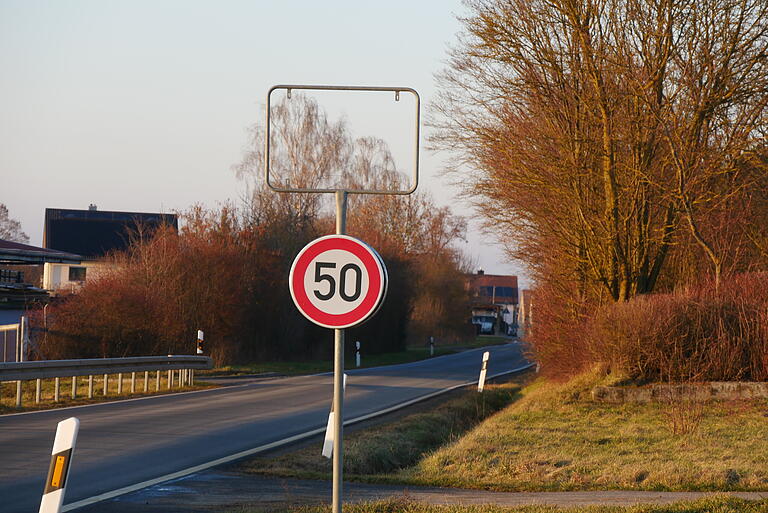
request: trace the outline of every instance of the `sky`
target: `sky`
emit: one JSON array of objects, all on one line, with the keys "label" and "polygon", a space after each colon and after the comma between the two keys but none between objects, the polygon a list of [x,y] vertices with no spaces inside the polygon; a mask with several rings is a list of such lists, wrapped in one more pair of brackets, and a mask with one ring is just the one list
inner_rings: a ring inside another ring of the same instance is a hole
[{"label": "sky", "polygon": [[[255,1],[133,0],[129,1],[77,0],[70,1],[0,0],[0,199],[36,245],[41,243],[45,208],[87,208],[92,202],[101,210],[164,212],[184,209],[197,202],[210,207],[243,197],[245,186],[235,178],[231,167],[240,161],[248,139],[247,128],[261,119],[267,91],[274,84],[310,84],[408,86],[420,92],[423,117],[437,92],[434,74],[444,68],[448,46],[455,42],[464,8],[459,1]],[[446,156],[423,150],[428,130],[423,126],[419,189],[431,191],[437,202],[472,220],[477,215],[455,198],[455,190],[441,173]],[[487,273],[518,274],[524,286],[527,282],[521,264],[509,262],[493,236],[481,234],[478,223],[471,220],[467,243],[461,245]],[[396,120],[368,116],[359,129],[397,133]],[[393,153],[408,153],[394,142]]]}]

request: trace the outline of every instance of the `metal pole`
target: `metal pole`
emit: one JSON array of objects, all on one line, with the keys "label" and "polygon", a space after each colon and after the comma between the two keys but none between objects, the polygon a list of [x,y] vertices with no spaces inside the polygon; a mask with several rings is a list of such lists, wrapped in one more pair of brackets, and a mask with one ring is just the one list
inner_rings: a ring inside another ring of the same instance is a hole
[{"label": "metal pole", "polygon": [[[342,507],[341,500],[342,496],[343,464],[343,383],[344,357],[344,347],[345,329],[334,329],[334,393],[333,404],[335,413],[333,431],[334,435],[333,466],[332,513],[342,513]],[[336,191],[335,195],[336,201],[336,233],[342,235],[346,232],[347,191]]]}]

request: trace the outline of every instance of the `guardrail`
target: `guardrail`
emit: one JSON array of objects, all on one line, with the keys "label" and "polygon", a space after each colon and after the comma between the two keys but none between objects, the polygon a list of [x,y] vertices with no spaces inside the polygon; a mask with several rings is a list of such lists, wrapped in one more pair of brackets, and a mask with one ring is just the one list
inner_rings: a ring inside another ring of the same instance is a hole
[{"label": "guardrail", "polygon": [[77,376],[88,376],[88,399],[93,397],[94,375],[103,375],[103,394],[107,395],[109,387],[109,375],[118,374],[118,394],[122,394],[123,374],[131,373],[131,393],[136,392],[136,373],[144,371],[144,392],[149,392],[149,371],[156,371],[155,384],[156,391],[160,391],[161,372],[168,372],[167,387],[171,388],[175,380],[175,371],[178,371],[178,386],[194,385],[194,369],[212,369],[212,361],[210,357],[190,355],[161,356],[65,360],[49,360],[0,363],[0,382],[9,381],[16,381],[16,407],[22,407],[22,381],[36,380],[35,400],[39,404],[41,395],[41,379],[55,378],[54,393],[54,402],[59,401],[60,377],[72,377],[72,398],[76,398],[77,384]]}]

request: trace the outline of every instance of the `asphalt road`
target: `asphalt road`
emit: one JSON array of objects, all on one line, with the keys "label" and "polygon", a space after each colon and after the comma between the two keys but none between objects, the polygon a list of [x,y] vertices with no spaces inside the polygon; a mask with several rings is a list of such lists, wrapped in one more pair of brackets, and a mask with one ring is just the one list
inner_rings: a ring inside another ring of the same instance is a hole
[{"label": "asphalt road", "polygon": [[[332,375],[318,375],[268,380],[204,391],[0,417],[0,510],[5,513],[26,513],[37,510],[47,471],[56,423],[71,416],[79,417],[81,424],[64,505],[176,472],[325,426],[332,396]],[[345,400],[345,420],[365,415],[447,388],[477,379],[483,348],[409,364],[350,371]],[[524,366],[526,362],[517,343],[486,348],[491,353],[488,376]]]}]

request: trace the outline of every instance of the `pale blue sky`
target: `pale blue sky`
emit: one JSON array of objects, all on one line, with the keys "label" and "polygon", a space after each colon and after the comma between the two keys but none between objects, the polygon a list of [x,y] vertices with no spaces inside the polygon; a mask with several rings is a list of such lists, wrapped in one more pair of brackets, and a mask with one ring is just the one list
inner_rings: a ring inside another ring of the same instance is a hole
[{"label": "pale blue sky", "polygon": [[[104,210],[168,211],[199,202],[212,206],[228,199],[236,199],[244,192],[229,168],[239,160],[246,140],[246,128],[260,118],[260,106],[269,87],[278,83],[343,84],[409,86],[419,90],[425,108],[436,92],[433,74],[443,67],[447,48],[460,28],[455,16],[464,10],[459,1],[283,1],[183,1],[179,0],[69,1],[0,0],[0,198],[36,244],[41,243],[44,208],[85,208],[92,202]],[[467,249],[489,273],[519,273],[519,267],[508,263],[500,250],[472,229]],[[433,192],[440,204],[451,204],[460,214],[472,213],[454,202],[452,190],[439,175],[442,157],[422,153],[422,187]]]}]

